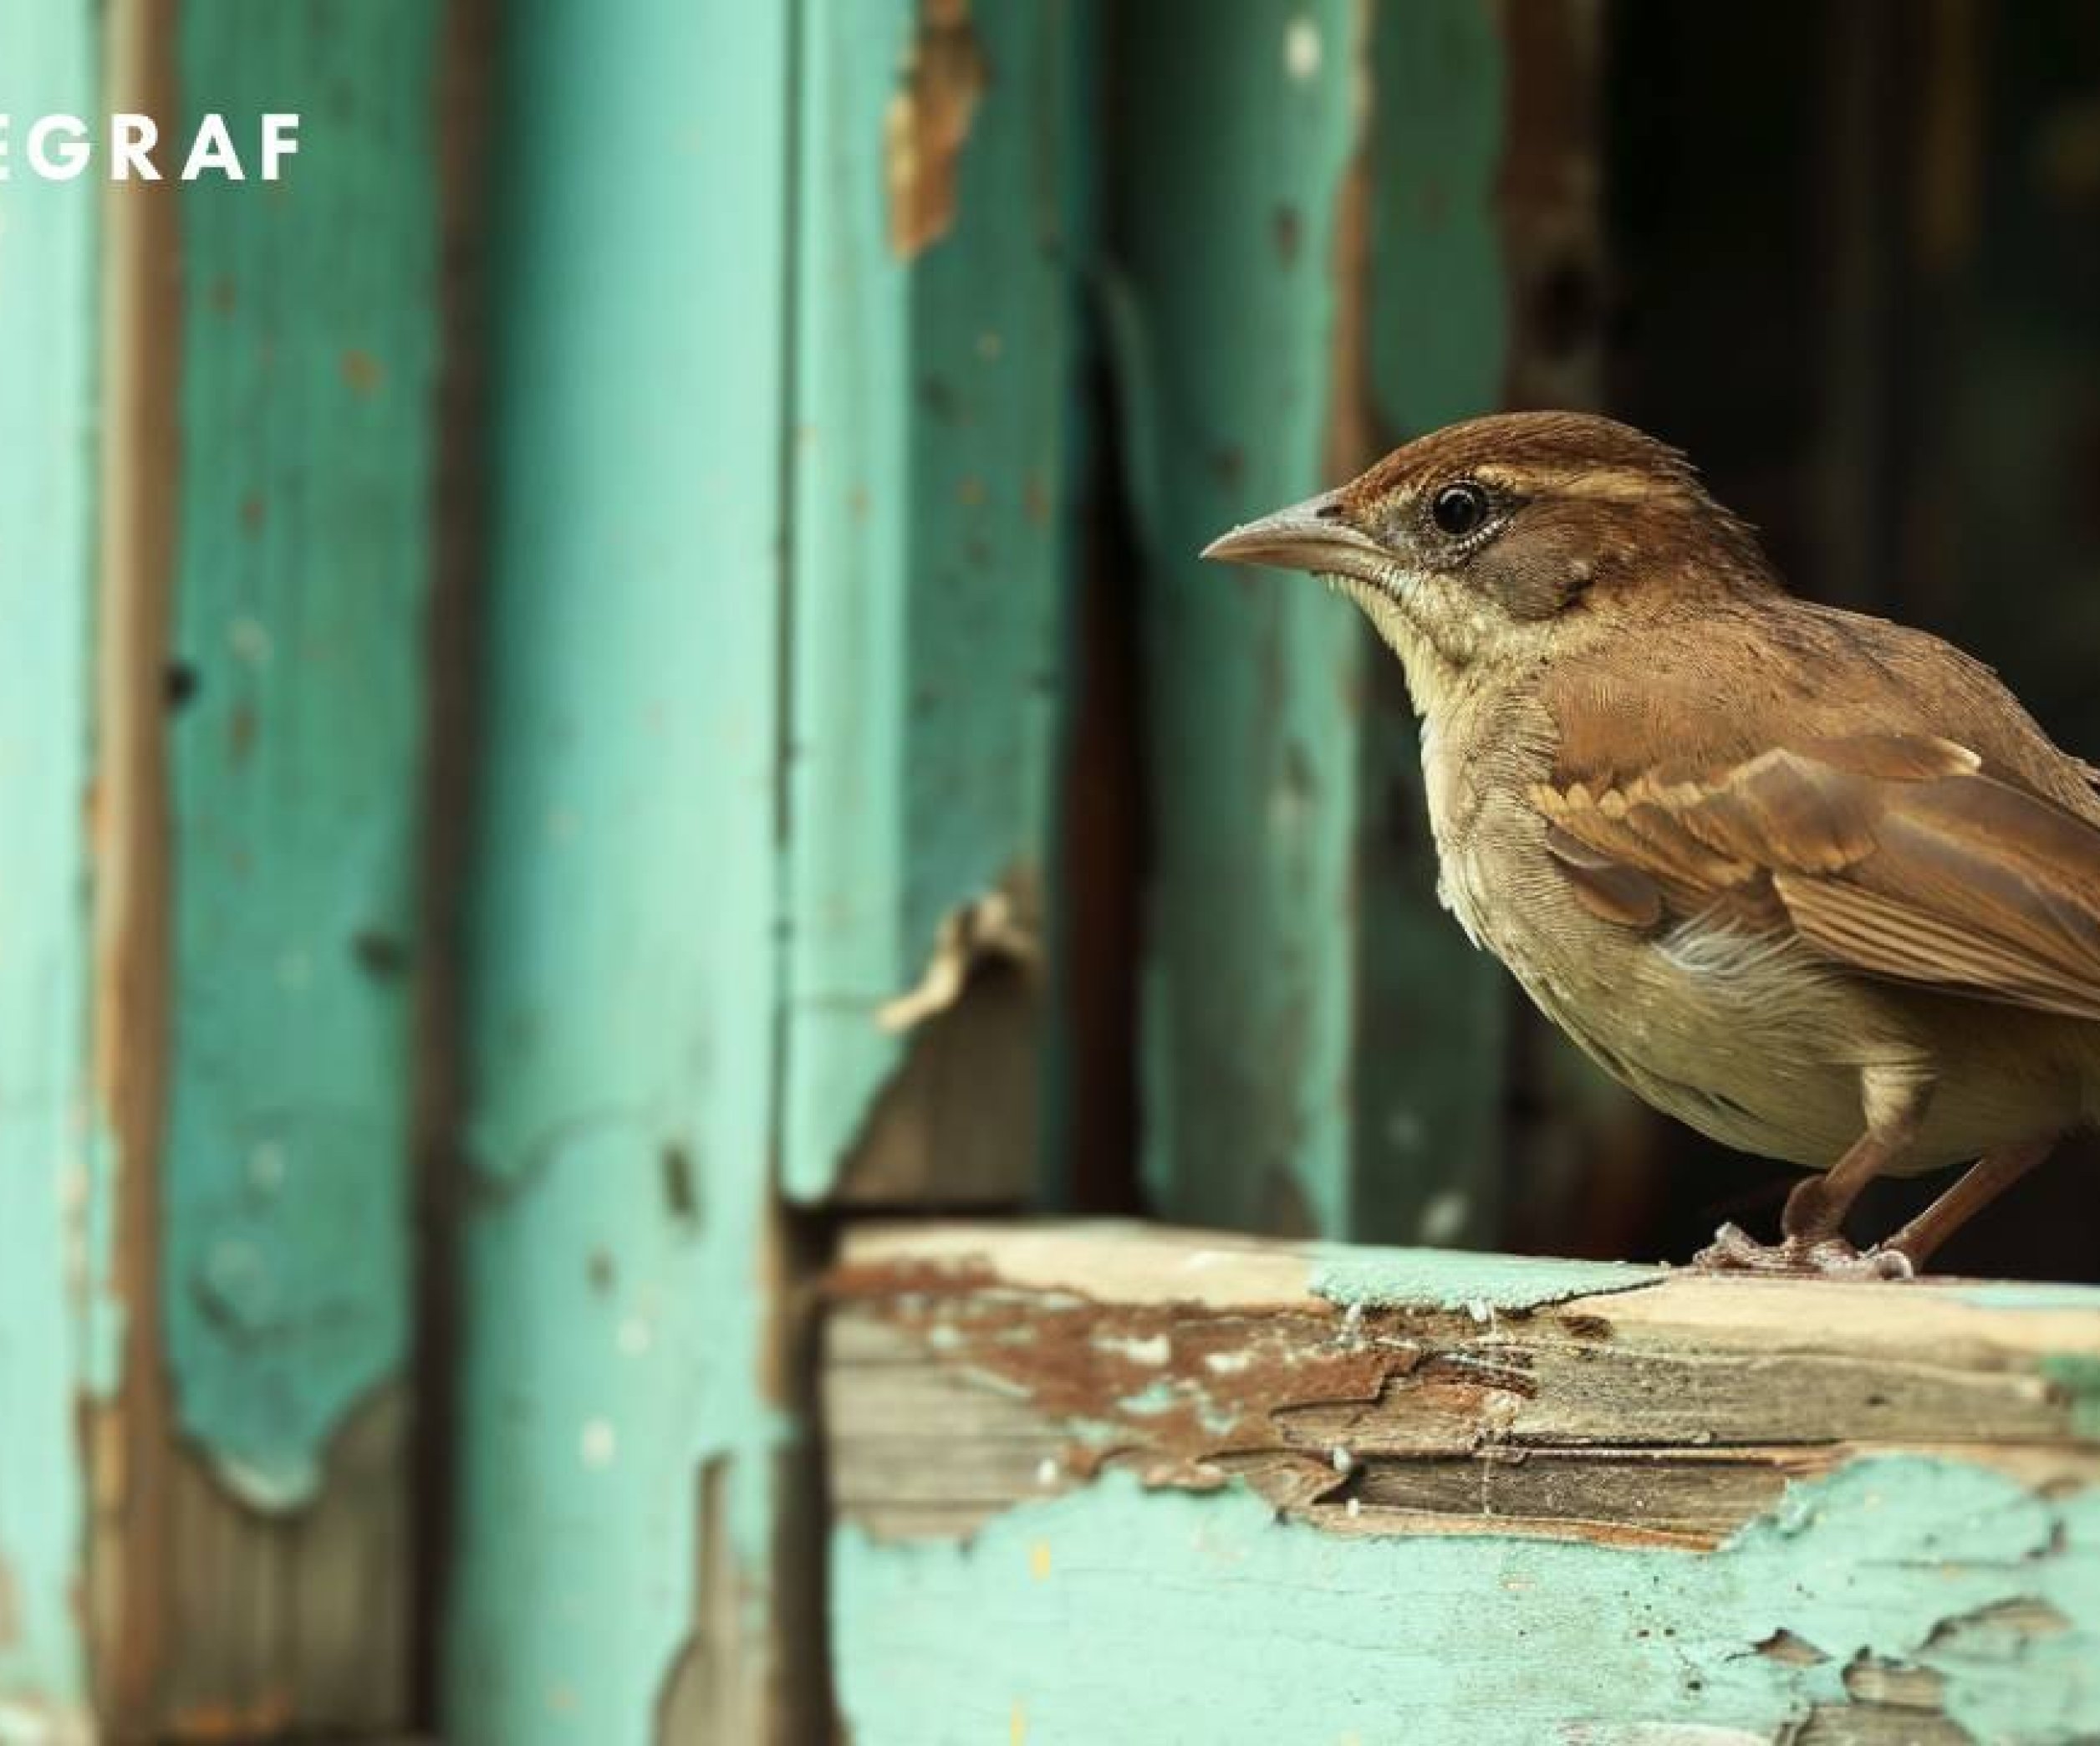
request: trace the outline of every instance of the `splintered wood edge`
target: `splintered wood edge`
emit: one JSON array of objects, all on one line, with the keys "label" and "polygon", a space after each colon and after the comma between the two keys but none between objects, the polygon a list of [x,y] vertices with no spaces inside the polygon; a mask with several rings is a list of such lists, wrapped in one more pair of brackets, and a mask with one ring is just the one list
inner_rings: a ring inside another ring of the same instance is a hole
[{"label": "splintered wood edge", "polygon": [[[824,1388],[833,1494],[842,1516],[879,1538],[960,1538],[1015,1504],[1073,1488],[1109,1467],[1133,1469],[1148,1485],[1201,1490],[1244,1483],[1285,1514],[1346,1534],[1516,1534],[1648,1546],[1710,1547],[1775,1504],[1787,1485],[1871,1453],[1960,1458],[2039,1491],[2100,1483],[2100,1291],[1940,1282],[1894,1284],[1726,1278],[1422,1252],[1343,1249],[1135,1224],[943,1223],[854,1229],[828,1282]],[[1352,1295],[1343,1304],[1321,1294],[1339,1279]]]},{"label": "splintered wood edge", "polygon": [[[1392,1294],[1360,1296],[1366,1307],[1520,1316],[1549,1311],[1562,1320],[1595,1316],[1618,1325],[1679,1330],[1718,1345],[1741,1345],[1769,1351],[1888,1345],[1914,1352],[1974,1342],[2010,1356],[2100,1358],[2100,1287],[2014,1287],[1958,1279],[1872,1282],[1722,1275],[1629,1267],[1608,1290],[1553,1289],[1552,1269],[1565,1267],[1576,1283],[1596,1264],[1517,1258],[1518,1269],[1537,1269],[1539,1284],[1512,1300],[1496,1291],[1512,1258],[1303,1243],[1134,1222],[942,1221],[870,1223],[848,1228],[831,1285],[834,1301],[910,1286],[915,1273],[929,1284],[944,1274],[1023,1292],[1067,1293],[1101,1304],[1347,1314],[1350,1300],[1322,1294],[1320,1280],[1340,1256],[1352,1258],[1352,1280],[1374,1279],[1381,1261],[1390,1269]],[[1409,1296],[1426,1259],[1437,1263],[1435,1293]]]}]

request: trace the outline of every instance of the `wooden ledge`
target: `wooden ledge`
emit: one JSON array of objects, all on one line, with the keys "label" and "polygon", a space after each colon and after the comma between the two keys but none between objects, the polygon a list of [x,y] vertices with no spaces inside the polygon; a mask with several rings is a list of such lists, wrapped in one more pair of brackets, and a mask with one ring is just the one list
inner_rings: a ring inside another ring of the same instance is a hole
[{"label": "wooden ledge", "polygon": [[1210,1491],[1240,1478],[1282,1512],[1340,1534],[1511,1534],[1706,1549],[1772,1507],[1790,1481],[1831,1472],[1865,1454],[1959,1454],[2050,1496],[2100,1481],[2100,1290],[1945,1280],[1883,1284],[1720,1278],[1606,1264],[1270,1243],[1138,1224],[940,1223],[858,1229],[829,1280],[823,1397],[834,1500],[841,1515],[877,1539],[965,1537],[1012,1505],[1070,1490],[1117,1468],[1150,1486]]}]

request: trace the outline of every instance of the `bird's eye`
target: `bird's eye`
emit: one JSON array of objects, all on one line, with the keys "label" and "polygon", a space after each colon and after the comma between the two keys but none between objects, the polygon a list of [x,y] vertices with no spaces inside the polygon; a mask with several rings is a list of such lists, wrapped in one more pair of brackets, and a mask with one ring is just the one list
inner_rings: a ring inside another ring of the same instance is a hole
[{"label": "bird's eye", "polygon": [[1453,539],[1463,539],[1478,531],[1488,518],[1491,507],[1487,493],[1479,484],[1469,480],[1446,485],[1437,491],[1430,503],[1430,517],[1441,534]]}]

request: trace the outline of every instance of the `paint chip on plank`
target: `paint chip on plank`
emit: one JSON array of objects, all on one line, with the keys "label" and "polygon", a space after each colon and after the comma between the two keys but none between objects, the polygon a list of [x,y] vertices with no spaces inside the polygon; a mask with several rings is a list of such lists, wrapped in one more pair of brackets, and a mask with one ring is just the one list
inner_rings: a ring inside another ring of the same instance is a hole
[{"label": "paint chip on plank", "polygon": [[235,656],[247,664],[258,666],[268,664],[273,656],[274,649],[273,640],[268,628],[254,618],[244,616],[232,620],[227,628],[228,646]]},{"label": "paint chip on plank", "polygon": [[1288,76],[1295,82],[1306,83],[1318,76],[1323,59],[1323,46],[1318,26],[1311,18],[1302,15],[1292,18],[1287,25],[1284,39],[1284,65]]},{"label": "paint chip on plank", "polygon": [[1337,1245],[1323,1250],[1314,1259],[1308,1284],[1312,1293],[1340,1307],[1431,1309],[1471,1314],[1480,1305],[1507,1314],[1525,1311],[1582,1297],[1636,1289],[1659,1283],[1667,1276],[1664,1269],[1615,1262],[1583,1262],[1545,1258],[1489,1255],[1441,1250]]},{"label": "paint chip on plank", "polygon": [[581,1457],[584,1466],[595,1469],[609,1468],[616,1458],[617,1439],[615,1428],[609,1420],[600,1417],[589,1420],[583,1427],[580,1440]]},{"label": "paint chip on plank", "polygon": [[949,912],[940,922],[931,957],[917,985],[882,1005],[874,1015],[881,1029],[893,1035],[907,1033],[958,1003],[977,967],[998,961],[1032,969],[1040,958],[1040,942],[1034,903],[1022,881],[1021,894],[997,887]]},{"label": "paint chip on plank", "polygon": [[952,229],[957,213],[960,160],[989,83],[989,68],[969,16],[969,0],[923,0],[919,25],[906,66],[904,84],[889,105],[884,119],[884,156],[891,251],[900,259],[914,258]]}]

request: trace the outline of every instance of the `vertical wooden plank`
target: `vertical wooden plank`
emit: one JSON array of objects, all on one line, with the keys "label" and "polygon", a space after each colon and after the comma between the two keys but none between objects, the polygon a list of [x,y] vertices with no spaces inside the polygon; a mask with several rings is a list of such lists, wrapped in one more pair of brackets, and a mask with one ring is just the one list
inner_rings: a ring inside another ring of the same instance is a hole
[{"label": "vertical wooden plank", "polygon": [[[1510,997],[1504,973],[1477,952],[1433,899],[1438,873],[1428,827],[1417,726],[1396,661],[1374,648],[1363,682],[1361,753],[1364,799],[1354,1161],[1356,1192],[1346,1234],[1364,1239],[1483,1245],[1497,1237]],[[1509,253],[1498,205],[1510,159],[1509,58],[1498,19],[1560,10],[1549,3],[1495,10],[1476,0],[1430,0],[1430,3],[1374,10],[1369,51],[1372,111],[1363,166],[1369,239],[1363,269],[1365,337],[1355,352],[1368,403],[1369,448],[1379,451],[1444,424],[1492,409],[1511,397]]]},{"label": "vertical wooden plank", "polygon": [[[88,915],[91,606],[94,597],[94,385],[99,326],[94,270],[99,195],[91,185],[46,184],[21,176],[0,186],[0,330],[13,337],[0,389],[0,809],[13,841],[0,887],[0,1738],[73,1742],[87,1737],[88,1660],[80,1597],[88,1507],[78,1414],[94,1368],[79,1313],[88,1233]],[[95,7],[11,0],[0,6],[0,113],[92,112],[97,100]]]},{"label": "vertical wooden plank", "polygon": [[1068,0],[882,0],[880,4],[809,8],[799,56],[798,295],[796,323],[788,853],[786,1185],[798,1198],[1014,1200],[1031,1192],[1043,1031],[1042,891],[1058,725],[1077,269],[1070,234],[1081,166],[1073,108],[1078,28]]},{"label": "vertical wooden plank", "polygon": [[[114,1251],[110,1284],[126,1320],[123,1366],[98,1450],[95,1605],[104,1711],[120,1736],[400,1728],[408,1721],[407,1345],[415,903],[438,340],[437,13],[414,0],[306,0],[261,10],[205,0],[119,10],[113,56],[171,135],[184,139],[206,112],[228,117],[247,177],[167,183],[127,213],[112,263],[112,450],[103,646],[105,821],[98,1021]],[[259,182],[259,120],[267,110],[303,115],[302,151],[275,185]]]},{"label": "vertical wooden plank", "polygon": [[531,0],[507,10],[492,152],[504,166],[490,281],[500,300],[491,372],[489,572],[483,588],[477,844],[470,889],[460,1435],[445,1675],[446,1737],[463,1743],[765,1740],[786,1736],[793,1692],[773,1682],[770,1564],[784,1421],[768,1390],[777,1303],[770,1233],[777,973],[777,748],[789,12],[651,0],[605,15],[558,0]]},{"label": "vertical wooden plank", "polygon": [[1382,656],[1351,612],[1299,578],[1218,573],[1193,554],[1217,530],[1353,472],[1377,445],[1500,401],[1504,300],[1491,212],[1504,74],[1491,13],[1472,0],[1414,8],[1267,4],[1221,13],[1166,6],[1134,9],[1114,21],[1115,197],[1110,224],[1119,272],[1119,362],[1149,588],[1155,883],[1147,984],[1147,1177],[1155,1206],[1174,1217],[1292,1233],[1391,1235],[1445,1242],[1483,1232],[1491,1210],[1501,1013],[1491,971],[1450,941],[1434,902],[1412,765],[1414,737]]},{"label": "vertical wooden plank", "polygon": [[[94,1497],[88,1588],[98,1714],[120,1732],[148,1734],[158,1725],[173,1630],[165,1594],[171,1558],[167,1475],[172,1415],[160,1313],[161,1144],[165,1116],[167,995],[166,728],[169,600],[175,540],[181,261],[176,222],[180,185],[164,181],[111,189],[104,251],[101,555],[97,606],[94,1043],[95,1141],[90,1223],[102,1236],[89,1246],[91,1312],[109,1326],[108,1355],[97,1362],[90,1425]],[[111,107],[159,116],[176,114],[171,8],[161,0],[124,0],[110,9],[105,57]]]},{"label": "vertical wooden plank", "polygon": [[1146,565],[1154,867],[1145,988],[1145,1179],[1155,1208],[1172,1218],[1288,1233],[1343,1233],[1349,1223],[1351,1034],[1357,956],[1353,846],[1359,822],[1358,708],[1366,650],[1362,630],[1321,590],[1269,574],[1225,575],[1194,555],[1219,529],[1318,488],[1328,476],[1339,205],[1358,139],[1358,8],[1343,0],[1307,5],[1269,0],[1227,11],[1186,4],[1116,9],[1105,26],[1114,80],[1110,238],[1120,286],[1119,362]]}]

